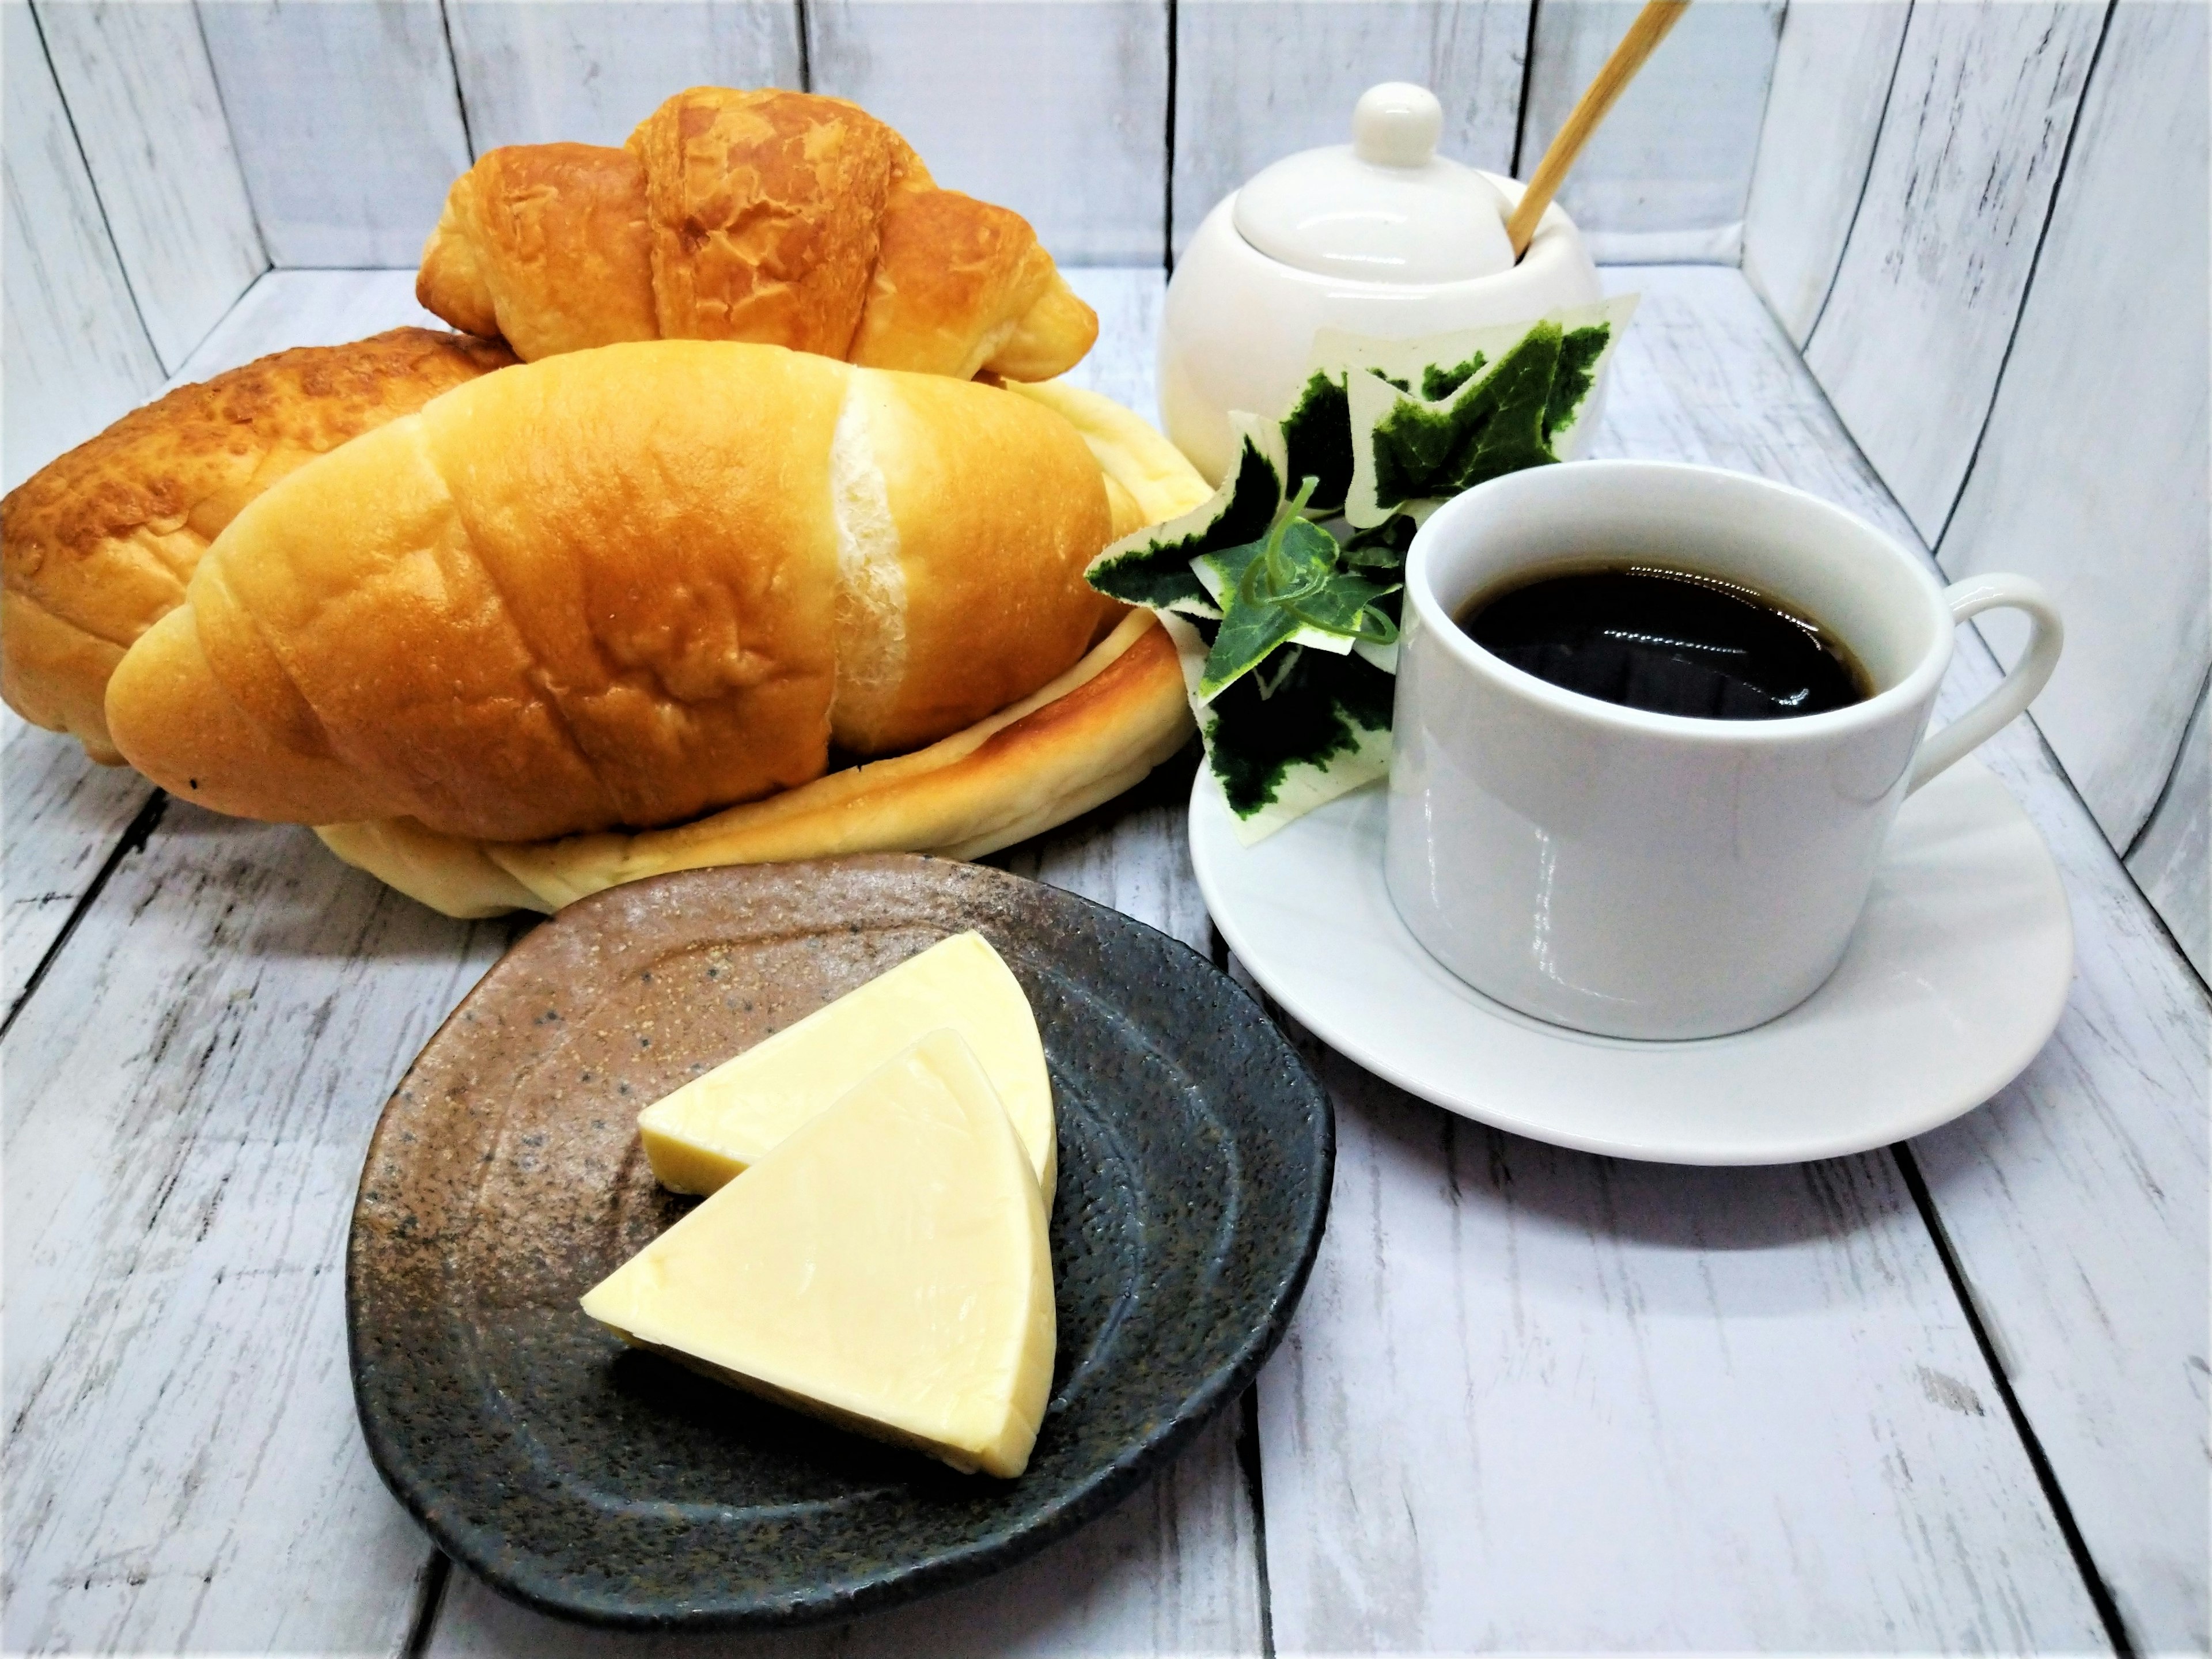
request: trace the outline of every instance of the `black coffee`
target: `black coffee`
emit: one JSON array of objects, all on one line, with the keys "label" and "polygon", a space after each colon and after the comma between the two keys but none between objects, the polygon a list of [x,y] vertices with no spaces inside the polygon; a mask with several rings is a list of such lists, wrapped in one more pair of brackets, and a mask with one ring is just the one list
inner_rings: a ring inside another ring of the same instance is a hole
[{"label": "black coffee", "polygon": [[1571,691],[1654,713],[1723,720],[1770,719],[1815,714],[1850,705],[1869,696],[1869,680],[1840,642],[1818,625],[1751,590],[1712,577],[1659,567],[1624,564],[1549,575],[1480,595],[1459,612],[1457,623],[1477,643],[1512,665]]}]

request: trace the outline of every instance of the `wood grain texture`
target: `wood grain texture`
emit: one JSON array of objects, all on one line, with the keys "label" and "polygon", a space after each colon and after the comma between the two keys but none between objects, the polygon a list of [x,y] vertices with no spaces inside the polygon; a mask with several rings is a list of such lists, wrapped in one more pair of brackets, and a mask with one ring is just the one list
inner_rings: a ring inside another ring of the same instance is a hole
[{"label": "wood grain texture", "polygon": [[1808,339],[1836,273],[1868,174],[1911,7],[1897,0],[1841,0],[1837,3],[1793,5],[1784,17],[1746,211],[1742,267],[1799,346]]},{"label": "wood grain texture", "polygon": [[799,87],[801,76],[798,7],[793,0],[447,0],[453,46],[471,136],[479,154],[500,145],[563,141],[617,145],[666,97],[693,85]]},{"label": "wood grain texture", "polygon": [[29,726],[11,711],[0,707],[0,1017],[15,1008],[29,979],[70,921],[121,836],[154,793],[152,787],[129,769],[99,767],[88,762],[76,740]]},{"label": "wood grain texture", "polygon": [[2207,698],[2201,692],[2165,794],[2126,860],[2128,869],[2193,963],[2200,977],[2212,981],[2212,730],[2208,728]]},{"label": "wood grain texture", "polygon": [[453,179],[472,163],[441,9],[434,0],[214,0],[198,8],[210,56],[265,247],[276,266],[414,267]]},{"label": "wood grain texture", "polygon": [[854,100],[899,130],[926,161],[939,185],[1012,208],[1027,217],[1053,255],[1065,264],[1144,264],[1159,260],[1164,234],[1167,10],[1164,0],[809,0],[812,90]]},{"label": "wood grain texture", "polygon": [[1511,169],[1522,87],[1530,5],[1526,0],[1184,0],[1178,5],[1173,234],[1178,256],[1215,204],[1266,166],[1300,149],[1349,143],[1352,106],[1368,86],[1390,80],[1411,81],[1435,90],[1445,111],[1439,152],[1469,165],[1503,173]]},{"label": "wood grain texture", "polygon": [[6,213],[0,252],[7,276],[0,338],[0,487],[11,489],[57,455],[88,438],[154,391],[164,373],[138,313],[27,0],[8,0],[0,9],[0,50],[7,64],[0,118],[7,140],[0,149],[0,185]]},{"label": "wood grain texture", "polygon": [[[1549,1148],[1453,1119],[1328,1056],[1324,1072],[1340,1104],[1339,1170],[1328,1234],[1287,1348],[1260,1380],[1269,1579],[1279,1651],[1401,1651],[2073,1647],[2100,1640],[2094,1613],[1896,1165],[1881,1154],[1792,1168],[1721,1171],[1631,1164]],[[1622,345],[1601,452],[1698,459],[1774,476],[1866,513],[1881,495],[1765,308],[1735,270],[1609,270],[1607,286],[1645,295]]]},{"label": "wood grain texture", "polygon": [[2066,142],[2105,15],[2104,7],[2075,0],[1987,1],[1913,9],[1865,192],[1828,301],[1804,354],[1846,426],[1926,539],[1936,538],[1965,477],[2028,279]]},{"label": "wood grain texture", "polygon": [[[1587,234],[1593,255],[1601,262],[1666,259],[1735,263],[1784,8],[1783,0],[1731,0],[1730,3],[1692,7],[1607,118],[1560,194],[1560,203]],[[1530,171],[1639,10],[1633,0],[1547,0],[1537,9],[1521,154],[1522,173]]]},{"label": "wood grain texture", "polygon": [[40,21],[120,258],[164,369],[173,372],[267,264],[199,27],[191,0],[39,0]]},{"label": "wood grain texture", "polygon": [[420,307],[414,297],[415,270],[272,270],[264,274],[212,331],[177,378],[179,381],[202,380],[276,350],[295,346],[338,344],[404,325],[445,330],[448,325]]},{"label": "wood grain texture", "polygon": [[[2049,586],[2068,625],[2064,654],[2033,715],[2114,847],[2129,848],[2161,794],[2212,658],[2212,60],[2206,8],[2187,3],[2131,3],[2119,7],[2081,107],[2067,168],[1986,428],[1937,558],[1954,578],[1994,570],[2022,571]],[[2025,641],[2018,618],[1993,613],[1982,626],[2008,662]]]},{"label": "wood grain texture", "polygon": [[[2212,999],[2171,942],[2030,723],[2017,721],[1978,752],[2020,800],[2053,851],[2077,929],[2075,978],[2056,1035],[2025,1073],[1987,1106],[1913,1143],[1914,1153],[1996,1351],[2138,1652],[2203,1652],[2209,1643],[2207,1510],[2212,1510],[2208,1248],[2212,1246],[2207,1102],[2212,1099]],[[1996,678],[1994,659],[1968,635],[1938,711],[1946,719]]]},{"label": "wood grain texture", "polygon": [[506,942],[506,926],[448,921],[337,863],[303,829],[243,824],[173,803],[144,851],[125,857],[6,1037],[4,1263],[9,1295],[4,1369],[9,1599],[0,1627],[9,1650],[395,1651],[404,1636],[426,1552],[416,1530],[370,1470],[354,1416],[343,1332],[341,1262],[362,1150],[387,1091],[416,1048]]}]

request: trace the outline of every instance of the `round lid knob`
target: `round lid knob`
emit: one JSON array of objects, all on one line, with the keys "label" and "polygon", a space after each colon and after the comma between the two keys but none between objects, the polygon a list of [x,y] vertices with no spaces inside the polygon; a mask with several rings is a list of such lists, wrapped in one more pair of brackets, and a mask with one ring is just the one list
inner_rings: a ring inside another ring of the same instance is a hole
[{"label": "round lid knob", "polygon": [[1352,119],[1353,152],[1358,160],[1374,164],[1407,167],[1424,167],[1433,157],[1442,129],[1443,114],[1439,100],[1427,88],[1407,82],[1383,82],[1368,89],[1356,103]]},{"label": "round lid knob", "polygon": [[1434,153],[1442,129],[1442,109],[1433,93],[1409,83],[1388,82],[1369,88],[1354,106],[1352,143],[1305,151],[1279,161],[1255,177],[1237,193],[1231,219],[1238,234],[1264,255],[1301,270],[1370,282],[1434,283],[1495,275],[1515,264],[1504,228],[1505,203],[1498,190],[1475,171]]}]

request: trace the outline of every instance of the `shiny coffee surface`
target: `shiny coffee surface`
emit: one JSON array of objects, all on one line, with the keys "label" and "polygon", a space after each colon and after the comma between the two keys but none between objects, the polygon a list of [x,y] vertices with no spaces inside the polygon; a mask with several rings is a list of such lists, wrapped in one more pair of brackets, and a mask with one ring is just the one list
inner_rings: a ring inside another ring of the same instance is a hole
[{"label": "shiny coffee surface", "polygon": [[1540,574],[1476,595],[1454,618],[1475,642],[1509,665],[1568,690],[1650,713],[1714,720],[1766,720],[1813,714],[1850,706],[1869,696],[1869,680],[1842,643],[1820,624],[1747,587],[1691,570],[1620,561]]}]

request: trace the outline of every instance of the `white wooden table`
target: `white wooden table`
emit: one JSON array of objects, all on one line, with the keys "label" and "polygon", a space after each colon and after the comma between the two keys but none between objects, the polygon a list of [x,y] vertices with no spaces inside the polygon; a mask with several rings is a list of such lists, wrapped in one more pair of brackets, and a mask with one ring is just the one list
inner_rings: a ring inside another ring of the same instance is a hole
[{"label": "white wooden table", "polygon": [[[902,1654],[1728,1650],[2203,1650],[2207,1644],[2207,996],[2038,739],[2021,722],[1984,751],[2051,844],[2075,910],[2079,968],[2059,1032],[2025,1075],[1984,1109],[1905,1147],[1803,1167],[1716,1172],[1613,1163],[1492,1133],[1425,1106],[1314,1047],[1340,1109],[1338,1180],[1322,1255],[1287,1342],[1248,1397],[1116,1513],[1000,1579],[849,1627],[761,1642],[644,1641],[569,1629],[506,1604],[441,1559],[374,1475],[356,1425],[346,1370],[341,1265],[360,1158],[390,1086],[448,1010],[525,924],[450,922],[339,865],[305,830],[228,821],[165,799],[9,716],[4,752],[4,1352],[3,1646],[9,1650]],[[1762,304],[1733,268],[1613,268],[1610,284],[1645,295],[1623,348],[1602,451],[1711,461],[1796,483],[1918,543]],[[1194,884],[1181,831],[1188,763],[1000,862],[1115,906],[1224,959]],[[189,380],[285,344],[344,339],[415,318],[410,272],[293,270],[264,276],[183,368]],[[1149,413],[1158,271],[1073,272],[1105,322],[1085,379]],[[1994,677],[1989,654],[1969,638],[1948,694],[1955,708]]]}]

